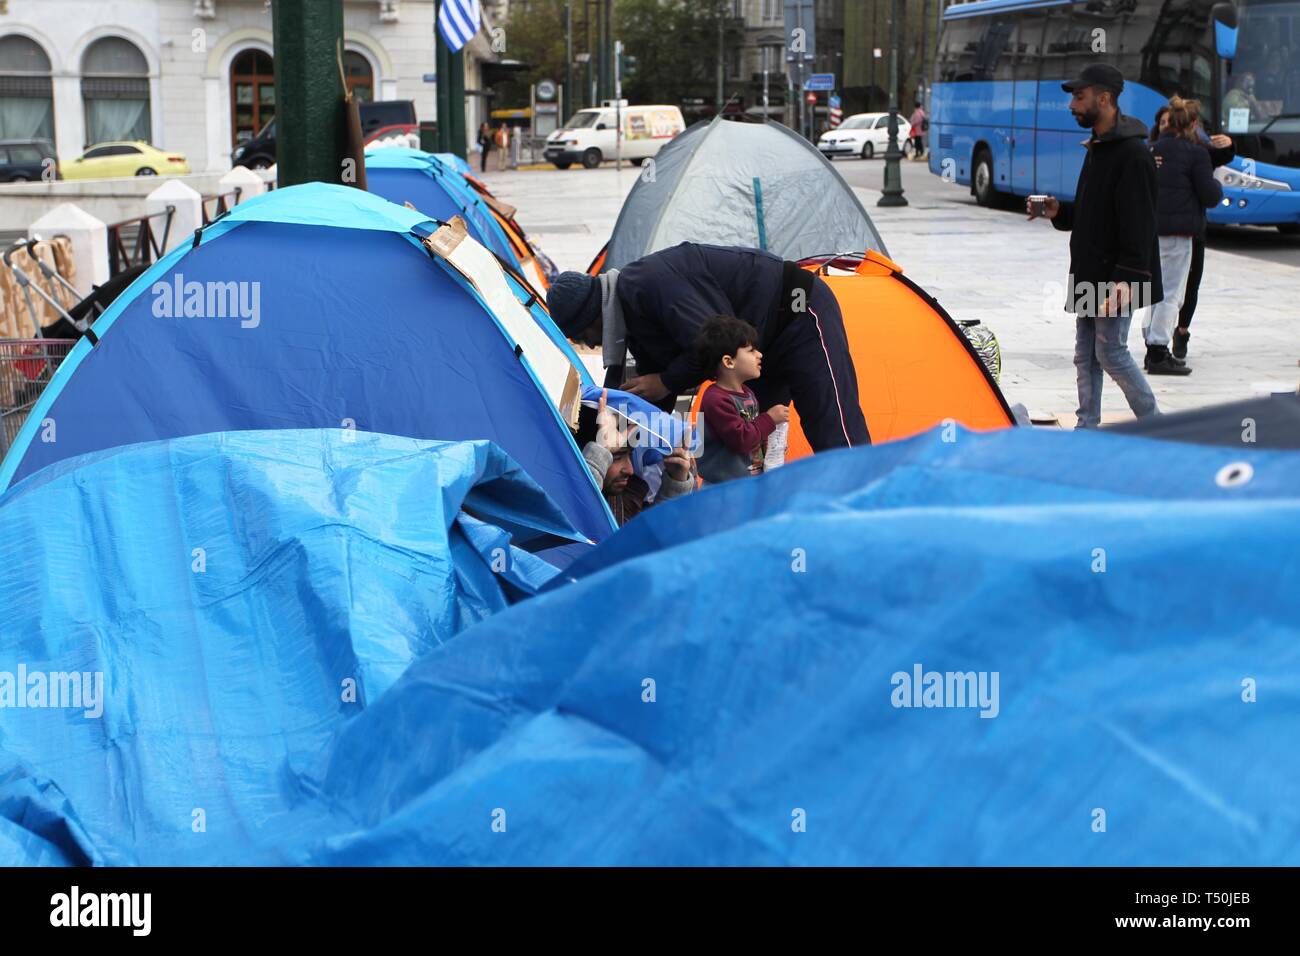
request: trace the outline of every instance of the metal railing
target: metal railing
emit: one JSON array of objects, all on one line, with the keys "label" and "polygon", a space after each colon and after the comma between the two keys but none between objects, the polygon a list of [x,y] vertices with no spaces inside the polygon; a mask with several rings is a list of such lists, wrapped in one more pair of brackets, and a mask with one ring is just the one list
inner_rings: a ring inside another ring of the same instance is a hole
[{"label": "metal railing", "polygon": [[[147,265],[158,260],[166,248],[175,208],[169,204],[163,211],[134,219],[122,221],[108,226],[109,275],[114,276],[127,269],[139,265]],[[161,219],[161,225],[156,224]]]},{"label": "metal railing", "polygon": [[227,213],[230,209],[239,204],[242,192],[242,187],[235,187],[233,191],[226,193],[203,197],[201,202],[202,212],[202,225],[207,226]]}]

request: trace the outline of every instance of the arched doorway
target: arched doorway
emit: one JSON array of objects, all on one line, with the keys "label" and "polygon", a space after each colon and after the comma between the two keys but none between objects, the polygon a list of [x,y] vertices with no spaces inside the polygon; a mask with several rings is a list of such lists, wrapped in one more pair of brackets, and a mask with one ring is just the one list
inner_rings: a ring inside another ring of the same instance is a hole
[{"label": "arched doorway", "polygon": [[374,100],[374,85],[373,70],[368,60],[361,54],[355,51],[345,51],[343,59],[344,70],[348,89],[359,102],[369,102]]},{"label": "arched doorway", "polygon": [[87,145],[116,141],[151,141],[150,83],[147,62],[142,52],[132,42],[120,37],[103,37],[91,44],[82,57],[82,94],[85,113],[85,136]]},{"label": "arched doorway", "polygon": [[232,109],[232,145],[238,145],[246,142],[255,136],[274,118],[276,107],[274,68],[272,56],[261,50],[251,49],[243,52],[236,57],[231,66],[230,89]]},{"label": "arched doorway", "polygon": [[54,142],[52,85],[50,60],[44,51],[35,41],[20,35],[8,35],[0,38],[0,140],[13,139],[44,139]]}]

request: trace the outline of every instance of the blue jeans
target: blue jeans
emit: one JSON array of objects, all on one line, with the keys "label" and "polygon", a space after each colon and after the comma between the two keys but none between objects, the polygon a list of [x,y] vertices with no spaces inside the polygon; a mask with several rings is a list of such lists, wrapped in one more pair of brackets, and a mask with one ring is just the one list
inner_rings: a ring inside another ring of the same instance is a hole
[{"label": "blue jeans", "polygon": [[1079,399],[1076,428],[1095,428],[1100,424],[1103,380],[1103,372],[1108,373],[1121,388],[1132,411],[1138,418],[1158,413],[1156,401],[1144,375],[1130,354],[1127,342],[1132,317],[1131,313],[1123,316],[1093,318],[1077,316],[1075,361]]}]

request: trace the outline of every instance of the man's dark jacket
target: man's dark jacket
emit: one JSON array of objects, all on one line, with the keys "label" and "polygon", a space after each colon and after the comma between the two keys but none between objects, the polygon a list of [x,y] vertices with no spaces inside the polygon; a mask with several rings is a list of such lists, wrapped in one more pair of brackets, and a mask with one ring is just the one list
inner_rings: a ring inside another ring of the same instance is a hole
[{"label": "man's dark jacket", "polygon": [[1092,317],[1109,284],[1121,282],[1150,284],[1143,290],[1140,305],[1150,305],[1163,300],[1157,228],[1157,170],[1147,142],[1147,127],[1141,121],[1121,114],[1107,134],[1087,140],[1088,152],[1081,169],[1073,207],[1063,204],[1052,224],[1059,230],[1071,231],[1071,286],[1067,295],[1066,311]]},{"label": "man's dark jacket", "polygon": [[658,373],[671,393],[678,393],[699,385],[713,374],[714,370],[699,368],[691,349],[698,329],[709,317],[728,314],[749,323],[758,331],[761,342],[766,328],[775,321],[783,286],[783,259],[765,251],[685,242],[637,260],[620,271],[616,286],[626,325],[628,347],[636,360],[638,374]]},{"label": "man's dark jacket", "polygon": [[1214,177],[1211,152],[1204,146],[1171,132],[1165,132],[1151,149],[1158,158],[1158,233],[1162,236],[1188,236],[1204,238],[1206,225],[1205,211],[1219,204],[1223,197],[1222,187]]}]

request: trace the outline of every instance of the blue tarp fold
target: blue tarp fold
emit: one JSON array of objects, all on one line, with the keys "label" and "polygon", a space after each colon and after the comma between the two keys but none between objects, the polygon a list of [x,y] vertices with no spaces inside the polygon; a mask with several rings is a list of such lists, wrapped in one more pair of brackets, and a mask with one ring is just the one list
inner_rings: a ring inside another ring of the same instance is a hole
[{"label": "blue tarp fold", "polygon": [[[901,443],[816,456],[755,480],[732,482],[647,511],[570,569],[573,580],[511,606],[486,557],[498,535],[486,519],[458,530],[451,502],[472,506],[475,488],[513,473],[488,447],[373,438],[382,460],[364,468],[334,438],[305,439],[299,460],[279,449],[240,456],[251,436],[225,436],[208,448],[177,442],[131,450],[18,488],[0,503],[0,545],[28,560],[0,571],[6,618],[0,665],[108,671],[102,721],[70,713],[0,710],[0,859],[6,862],[412,864],[1294,865],[1300,862],[1300,776],[1291,734],[1300,719],[1300,454],[1189,446],[1100,434],[1061,435],[1018,429],[983,435],[941,429]],[[190,571],[191,548],[212,540],[202,581]],[[338,686],[358,674],[362,698],[340,704]],[[153,470],[130,466],[131,455],[167,457]]]},{"label": "blue tarp fold", "polygon": [[[505,454],[488,442],[445,443],[339,430],[289,430],[215,434],[117,448],[53,464],[0,498],[0,606],[0,862],[268,862],[313,813],[295,780],[344,723],[383,695],[414,660],[542,585],[556,569],[512,544],[510,532],[534,545],[580,539],[554,504]],[[20,685],[32,704],[33,681],[49,683],[43,704],[54,704],[55,676],[96,676],[78,684],[78,706],[21,707],[14,694]],[[206,829],[193,833],[193,811],[201,811]]]}]

